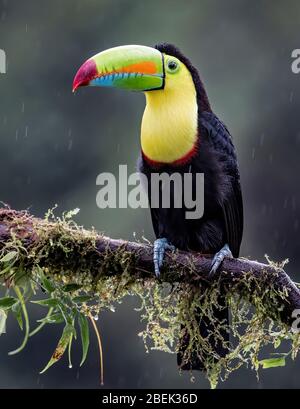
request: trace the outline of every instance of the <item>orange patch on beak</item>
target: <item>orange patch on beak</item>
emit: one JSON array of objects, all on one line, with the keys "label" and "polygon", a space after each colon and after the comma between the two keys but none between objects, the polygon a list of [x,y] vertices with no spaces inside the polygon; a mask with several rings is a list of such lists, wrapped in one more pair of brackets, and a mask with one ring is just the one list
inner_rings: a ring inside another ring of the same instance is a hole
[{"label": "orange patch on beak", "polygon": [[147,62],[143,62],[129,65],[126,67],[122,68],[119,72],[132,73],[136,73],[147,74],[152,75],[157,73],[156,67],[155,63],[154,63],[150,61],[145,61]]}]

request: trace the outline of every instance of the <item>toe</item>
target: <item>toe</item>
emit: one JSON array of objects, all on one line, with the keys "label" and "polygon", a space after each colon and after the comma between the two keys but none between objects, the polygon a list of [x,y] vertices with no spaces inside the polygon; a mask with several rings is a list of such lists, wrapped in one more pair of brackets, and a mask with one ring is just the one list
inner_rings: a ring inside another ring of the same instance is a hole
[{"label": "toe", "polygon": [[165,250],[170,250],[174,251],[175,247],[169,243],[167,239],[166,238],[163,238],[155,240],[154,245],[154,250],[153,257],[155,273],[156,277],[160,277],[160,268],[162,267],[164,258]]},{"label": "toe", "polygon": [[219,260],[215,260],[215,256],[214,259],[211,265],[211,268],[209,272],[209,277],[215,276],[214,275],[216,272],[218,268],[221,263]]},{"label": "toe", "polygon": [[225,257],[227,257],[232,258],[232,254],[228,244],[225,244],[223,248],[218,252],[217,252],[213,258],[211,265],[211,268],[209,273],[209,277],[213,276],[216,272],[223,261]]},{"label": "toe", "polygon": [[159,263],[160,257],[160,253],[159,248],[155,248],[154,251],[154,257],[153,257],[155,273],[155,274],[158,278],[160,274],[160,261]]},{"label": "toe", "polygon": [[158,262],[154,262],[155,274],[155,275],[158,279],[160,276],[160,271],[159,267]]},{"label": "toe", "polygon": [[160,268],[162,266],[165,252],[165,247],[161,247],[159,253],[159,258],[158,263]]}]

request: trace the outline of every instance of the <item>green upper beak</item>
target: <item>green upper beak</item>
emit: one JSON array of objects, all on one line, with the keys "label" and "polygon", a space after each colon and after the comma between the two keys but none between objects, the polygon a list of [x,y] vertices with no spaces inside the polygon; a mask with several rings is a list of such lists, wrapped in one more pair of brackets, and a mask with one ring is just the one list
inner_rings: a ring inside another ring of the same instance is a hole
[{"label": "green upper beak", "polygon": [[163,54],[159,51],[150,47],[134,45],[127,45],[113,48],[103,51],[87,60],[79,69],[74,79],[73,86],[73,92],[78,88],[82,86],[92,86],[113,87],[137,91],[147,91],[161,89],[164,87],[164,67]]}]

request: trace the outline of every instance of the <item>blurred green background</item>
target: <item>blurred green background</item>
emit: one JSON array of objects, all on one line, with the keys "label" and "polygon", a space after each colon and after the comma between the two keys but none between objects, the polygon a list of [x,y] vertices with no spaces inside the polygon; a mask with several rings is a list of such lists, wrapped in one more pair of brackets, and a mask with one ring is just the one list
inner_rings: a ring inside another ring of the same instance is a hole
[{"label": "blurred green background", "polygon": [[[300,108],[300,76],[291,72],[291,51],[300,47],[300,3],[296,0],[279,1],[199,0],[72,0],[33,1],[0,0],[0,46],[7,54],[7,74],[0,76],[0,199],[17,209],[29,208],[35,215],[42,216],[48,208],[58,203],[58,212],[79,207],[78,222],[88,228],[93,226],[111,236],[132,239],[134,234],[154,239],[148,210],[99,210],[96,206],[96,176],[102,171],[116,171],[119,164],[127,164],[134,171],[139,150],[139,133],[141,117],[144,107],[144,96],[115,90],[83,89],[74,96],[70,90],[76,69],[90,56],[106,48],[126,44],[152,45],[165,41],[177,44],[199,69],[215,112],[227,125],[233,135],[239,158],[245,205],[245,231],[241,255],[264,261],[265,252],[274,260],[291,259],[286,269],[296,280],[300,280],[299,200],[300,140],[299,114]],[[175,356],[157,352],[146,354],[141,339],[136,335],[143,326],[135,309],[137,300],[129,299],[114,312],[104,313],[99,320],[105,356],[105,387],[176,388],[206,388],[210,385],[200,373],[195,384],[190,383],[190,374],[178,375]],[[19,388],[78,388],[99,386],[97,345],[94,339],[86,366],[79,370],[80,348],[78,344],[74,368],[69,369],[65,358],[42,376],[37,374],[51,356],[60,331],[50,326],[32,339],[23,354],[8,358],[7,352],[20,344],[21,335],[14,321],[9,321],[6,335],[0,338],[0,387]],[[233,375],[221,388],[300,388],[300,359],[284,367],[261,371],[259,383],[252,371],[243,369]],[[38,319],[45,311],[34,308],[32,319]]]}]

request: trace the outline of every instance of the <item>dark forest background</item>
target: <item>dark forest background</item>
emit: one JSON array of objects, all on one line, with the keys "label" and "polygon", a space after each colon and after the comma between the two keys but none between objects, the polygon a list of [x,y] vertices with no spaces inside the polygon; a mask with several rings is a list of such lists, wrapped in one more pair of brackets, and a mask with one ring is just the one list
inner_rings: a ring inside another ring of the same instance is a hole
[{"label": "dark forest background", "polygon": [[[296,75],[291,72],[291,51],[300,47],[300,1],[182,0],[72,0],[33,1],[0,0],[0,47],[7,53],[7,74],[0,76],[0,199],[17,209],[29,208],[35,215],[42,216],[53,204],[58,204],[58,212],[79,207],[81,211],[75,220],[87,228],[93,226],[111,236],[133,239],[133,233],[153,239],[149,210],[99,210],[96,206],[96,176],[103,171],[116,171],[119,164],[127,164],[134,171],[139,149],[139,132],[144,103],[144,95],[101,89],[84,89],[74,96],[70,90],[74,74],[83,61],[97,52],[116,45],[133,44],[153,45],[159,42],[171,42],[179,46],[199,69],[215,112],[226,124],[233,135],[239,158],[245,205],[245,231],[241,255],[263,261],[266,252],[274,261],[290,258],[287,270],[295,280],[300,281],[300,196],[299,192],[300,150],[300,74]],[[209,384],[200,373],[195,384],[190,383],[190,374],[178,375],[175,356],[159,352],[146,354],[141,339],[136,335],[143,326],[138,313],[134,311],[138,301],[129,298],[116,311],[103,313],[98,322],[102,333],[105,358],[105,386],[113,388],[133,387],[206,388]],[[0,337],[0,387],[24,388],[69,388],[98,387],[98,354],[94,337],[86,366],[69,370],[66,358],[43,375],[37,375],[50,356],[61,332],[50,325],[31,340],[24,352],[9,358],[6,353],[19,345],[22,336],[14,322],[9,320],[7,334]],[[300,358],[284,367],[261,371],[259,383],[251,370],[242,369],[233,375],[221,388],[300,388]],[[45,310],[34,307],[32,319],[40,318]],[[74,361],[80,361],[80,344]]]}]

